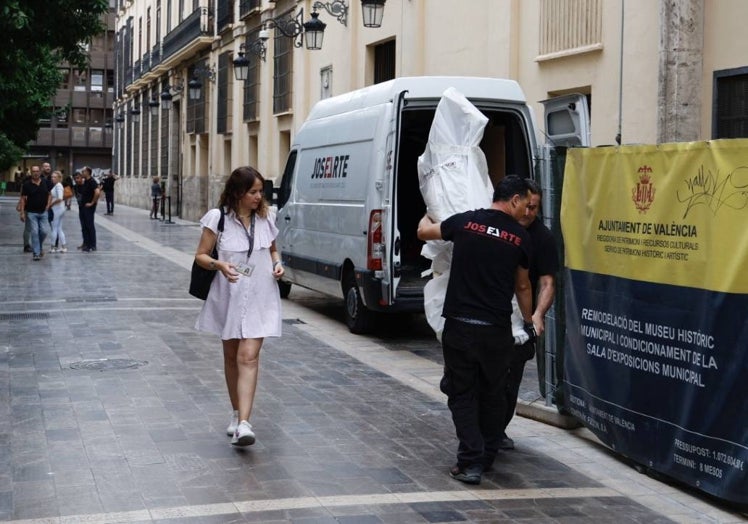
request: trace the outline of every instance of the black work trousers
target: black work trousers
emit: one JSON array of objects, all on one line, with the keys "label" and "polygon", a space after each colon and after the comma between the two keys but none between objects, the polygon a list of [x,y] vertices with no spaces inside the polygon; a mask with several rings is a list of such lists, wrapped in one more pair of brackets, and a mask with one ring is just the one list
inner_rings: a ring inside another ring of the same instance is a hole
[{"label": "black work trousers", "polygon": [[514,346],[508,372],[506,388],[506,411],[503,428],[502,436],[505,435],[506,428],[514,415],[515,411],[520,387],[526,362],[532,359],[535,354],[535,342],[527,342],[519,346]]},{"label": "black work trousers", "polygon": [[92,249],[96,249],[96,233],[94,221],[96,210],[96,205],[89,207],[83,206],[81,214],[81,219],[83,242],[84,246]]},{"label": "black work trousers", "polygon": [[445,367],[445,372],[441,390],[446,393],[459,444],[457,455],[457,464],[461,469],[491,463],[498,451],[503,432],[506,408],[506,383],[513,350],[513,340],[509,315],[501,325],[475,325],[448,318],[445,323],[442,339]]}]

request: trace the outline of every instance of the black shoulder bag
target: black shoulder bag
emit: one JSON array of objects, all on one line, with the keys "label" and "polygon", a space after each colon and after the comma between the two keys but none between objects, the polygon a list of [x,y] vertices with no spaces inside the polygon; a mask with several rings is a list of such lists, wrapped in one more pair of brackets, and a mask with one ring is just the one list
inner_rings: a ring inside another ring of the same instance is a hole
[{"label": "black shoulder bag", "polygon": [[[191,272],[191,276],[189,288],[189,294],[202,300],[207,299],[211,284],[216,274],[216,270],[205,269],[193,261]],[[223,207],[220,207],[221,215],[218,224],[218,235],[212,251],[212,257],[218,260],[218,254],[217,247],[220,235],[223,231],[225,214]]]}]

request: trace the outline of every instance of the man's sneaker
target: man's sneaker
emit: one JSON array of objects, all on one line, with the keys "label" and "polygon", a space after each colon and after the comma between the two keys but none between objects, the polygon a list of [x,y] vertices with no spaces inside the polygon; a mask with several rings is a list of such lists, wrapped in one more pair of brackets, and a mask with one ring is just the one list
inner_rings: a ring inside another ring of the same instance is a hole
[{"label": "man's sneaker", "polygon": [[236,430],[239,423],[239,413],[237,409],[232,412],[231,420],[226,430],[228,436],[233,436]]},{"label": "man's sneaker", "polygon": [[66,253],[68,251],[66,246],[62,246],[59,250],[60,253]]},{"label": "man's sneaker", "polygon": [[24,245],[24,252],[32,252],[33,250],[31,246],[26,245],[25,247]]},{"label": "man's sneaker", "polygon": [[252,426],[246,421],[241,421],[238,425],[235,431],[231,441],[232,445],[241,447],[250,445],[254,444],[255,440],[255,435],[252,430]]},{"label": "man's sneaker", "polygon": [[479,465],[475,465],[462,469],[457,464],[450,469],[449,473],[452,478],[467,484],[477,485],[481,483],[482,471],[482,467]]},{"label": "man's sneaker", "polygon": [[39,261],[41,259],[40,255],[36,254],[33,254],[33,261]]},{"label": "man's sneaker", "polygon": [[56,253],[58,252],[58,248],[57,247],[53,247],[50,249],[50,253]]}]

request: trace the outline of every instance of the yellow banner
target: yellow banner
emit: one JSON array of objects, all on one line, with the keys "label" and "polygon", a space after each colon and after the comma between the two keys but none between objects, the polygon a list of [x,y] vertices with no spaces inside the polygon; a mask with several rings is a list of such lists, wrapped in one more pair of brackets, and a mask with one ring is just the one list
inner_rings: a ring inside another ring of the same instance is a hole
[{"label": "yellow banner", "polygon": [[561,223],[565,246],[566,265],[571,269],[643,281],[733,293],[748,293],[748,139],[699,142],[568,150],[564,178],[561,213]]}]

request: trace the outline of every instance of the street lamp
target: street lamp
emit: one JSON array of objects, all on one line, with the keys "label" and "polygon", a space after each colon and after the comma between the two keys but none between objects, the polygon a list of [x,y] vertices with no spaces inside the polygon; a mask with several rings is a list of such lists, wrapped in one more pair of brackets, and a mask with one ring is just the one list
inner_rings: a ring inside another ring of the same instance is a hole
[{"label": "street lamp", "polygon": [[363,23],[364,27],[378,28],[381,27],[383,16],[384,5],[387,0],[361,0],[362,7]]},{"label": "street lamp", "polygon": [[140,116],[141,112],[139,108],[139,106],[135,105],[130,111],[131,116],[132,120],[134,123],[138,123],[140,120]]},{"label": "street lamp", "polygon": [[170,110],[172,106],[172,99],[173,97],[170,91],[170,84],[164,84],[162,91],[160,95],[162,109],[166,110]]},{"label": "street lamp", "polygon": [[118,114],[115,119],[115,121],[117,124],[118,129],[122,129],[124,125],[125,119],[125,117],[121,110],[120,110]]},{"label": "street lamp", "polygon": [[190,100],[200,100],[202,93],[201,91],[202,85],[200,78],[206,78],[211,82],[215,81],[215,72],[212,68],[199,65],[192,70],[192,77],[188,83],[188,94]]},{"label": "street lamp", "polygon": [[148,104],[149,106],[151,116],[157,116],[159,112],[160,105],[156,91],[154,90],[152,94],[151,98]]},{"label": "street lamp", "polygon": [[237,81],[245,81],[247,80],[250,62],[246,56],[244,50],[246,47],[245,43],[241,43],[236,58],[234,58],[233,62],[235,77]]},{"label": "street lamp", "polygon": [[314,10],[311,14],[311,19],[303,24],[306,47],[309,50],[320,50],[322,46],[324,32],[326,25],[325,23],[318,19],[318,13]]}]

